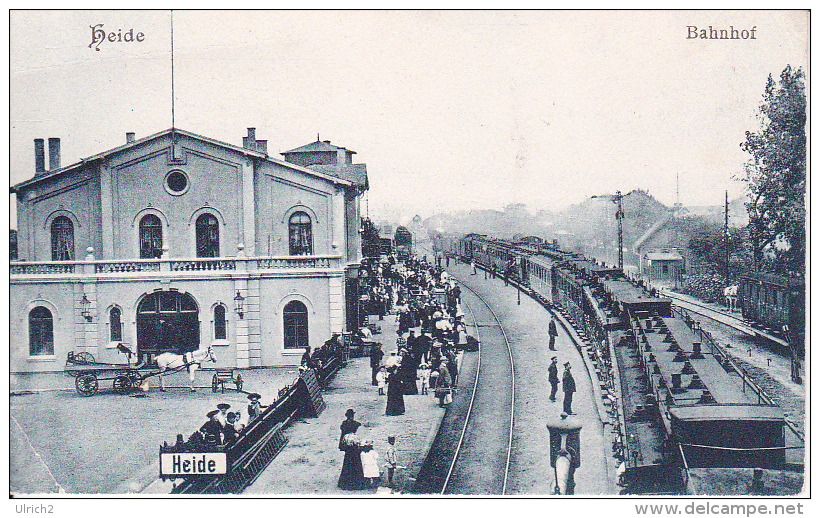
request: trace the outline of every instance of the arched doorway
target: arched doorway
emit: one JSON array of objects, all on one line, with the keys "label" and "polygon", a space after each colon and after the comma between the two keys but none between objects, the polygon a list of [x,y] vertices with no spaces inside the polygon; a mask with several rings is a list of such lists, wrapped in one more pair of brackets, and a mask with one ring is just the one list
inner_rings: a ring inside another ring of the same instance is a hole
[{"label": "arched doorway", "polygon": [[137,310],[137,330],[138,354],[140,361],[146,361],[151,362],[155,356],[164,352],[173,352],[179,354],[198,349],[200,341],[200,329],[197,303],[190,295],[174,291],[157,291],[146,296],[139,304]]}]

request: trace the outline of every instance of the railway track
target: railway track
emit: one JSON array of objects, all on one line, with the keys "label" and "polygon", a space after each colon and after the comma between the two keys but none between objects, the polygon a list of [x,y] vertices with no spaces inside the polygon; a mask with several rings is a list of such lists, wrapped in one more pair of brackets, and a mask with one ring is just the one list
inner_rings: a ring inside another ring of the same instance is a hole
[{"label": "railway track", "polygon": [[784,340],[770,333],[757,328],[742,319],[713,309],[703,304],[689,300],[685,300],[673,292],[662,290],[662,294],[672,299],[676,305],[691,312],[725,325],[729,326],[750,336],[761,337],[782,347],[788,348],[788,343]]},{"label": "railway track", "polygon": [[[501,495],[506,494],[510,467],[514,421],[515,387],[514,364],[512,352],[505,330],[492,308],[482,297],[458,278],[457,281],[470,292],[462,295],[463,302],[469,309],[480,345],[475,360],[466,352],[458,382],[474,377],[471,394],[458,393],[448,410],[415,487],[417,493]],[[473,305],[465,301],[467,296],[474,297]],[[462,407],[466,407],[466,412],[458,412]]]},{"label": "railway track", "polygon": [[[476,334],[480,344],[478,367],[466,418],[456,450],[440,494],[506,494],[513,438],[515,394],[515,368],[509,341],[501,323],[489,304],[476,292],[459,279],[459,284],[467,288],[481,303],[479,314],[483,317],[491,316],[492,320],[478,317],[472,304],[469,308],[476,326]],[[506,451],[497,446],[504,435]],[[509,394],[499,388],[510,385]],[[498,347],[503,340],[504,347]],[[510,401],[503,401],[508,395]]]}]

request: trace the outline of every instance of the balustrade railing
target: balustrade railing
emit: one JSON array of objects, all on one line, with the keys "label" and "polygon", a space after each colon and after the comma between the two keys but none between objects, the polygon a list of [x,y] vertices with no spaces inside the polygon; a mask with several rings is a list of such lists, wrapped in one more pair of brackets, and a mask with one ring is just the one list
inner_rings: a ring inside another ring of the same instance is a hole
[{"label": "balustrade railing", "polygon": [[14,262],[10,264],[10,275],[38,275],[61,274],[74,273],[76,262]]},{"label": "balustrade railing", "polygon": [[185,260],[172,260],[170,263],[170,271],[211,271],[232,270],[236,270],[236,259],[207,259]]},{"label": "balustrade railing", "polygon": [[219,258],[159,259],[112,260],[92,261],[69,261],[35,262],[16,261],[10,263],[10,275],[90,274],[124,274],[138,272],[187,272],[210,271],[236,271],[241,269],[245,271],[297,269],[326,269],[339,268],[342,259],[337,256],[282,256],[280,257],[241,257]]},{"label": "balustrade railing", "polygon": [[302,268],[330,268],[332,265],[332,259],[338,259],[334,257],[316,256],[304,256],[300,257],[278,257],[256,258],[256,267],[260,269]]},{"label": "balustrade railing", "polygon": [[94,262],[95,273],[124,273],[150,271],[160,271],[160,260],[145,260],[141,261],[116,261]]}]

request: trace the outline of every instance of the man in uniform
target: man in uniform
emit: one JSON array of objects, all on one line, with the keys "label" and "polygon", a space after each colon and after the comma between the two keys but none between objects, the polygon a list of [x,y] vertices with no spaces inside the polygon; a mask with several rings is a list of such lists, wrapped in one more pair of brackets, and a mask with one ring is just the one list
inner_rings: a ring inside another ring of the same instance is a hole
[{"label": "man in uniform", "polygon": [[555,351],[555,341],[558,334],[557,328],[553,317],[550,321],[548,329],[548,333],[550,337],[549,342],[549,349]]},{"label": "man in uniform", "polygon": [[557,357],[553,355],[551,363],[548,368],[548,380],[551,385],[550,401],[555,402],[556,400],[556,395],[559,382],[558,373],[557,361]]},{"label": "man in uniform", "polygon": [[571,406],[574,392],[576,391],[576,387],[574,379],[570,371],[571,366],[569,361],[564,364],[564,371],[562,380],[564,396],[563,407],[563,411],[569,415],[573,414]]}]

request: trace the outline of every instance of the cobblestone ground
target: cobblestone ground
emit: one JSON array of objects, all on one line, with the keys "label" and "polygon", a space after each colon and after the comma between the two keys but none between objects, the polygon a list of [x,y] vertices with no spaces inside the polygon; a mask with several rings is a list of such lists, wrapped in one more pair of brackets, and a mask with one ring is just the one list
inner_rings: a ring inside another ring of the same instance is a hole
[{"label": "cobblestone ground", "polygon": [[[73,389],[55,390],[66,383],[63,375],[25,376],[26,386],[47,392],[10,396],[10,492],[14,494],[53,493],[61,490],[67,493],[91,494],[96,493],[117,494],[138,492],[157,479],[158,471],[158,447],[163,441],[174,442],[177,432],[188,436],[206,421],[205,414],[220,402],[226,402],[246,413],[247,400],[244,394],[233,391],[215,395],[209,388],[192,393],[187,389],[169,389],[165,394],[153,388],[146,399],[105,392],[89,397],[80,396]],[[272,400],[280,388],[292,382],[297,374],[293,368],[242,370],[246,390],[260,392],[263,402]],[[167,385],[184,386],[187,382],[187,374],[173,374],[166,379]],[[213,372],[201,371],[197,377],[197,385],[209,384]],[[73,379],[67,378],[67,385],[73,388]]]},{"label": "cobblestone ground", "polygon": [[[348,408],[356,410],[355,419],[363,424],[358,433],[364,439],[370,439],[379,455],[379,464],[386,482],[384,463],[388,435],[395,435],[399,465],[406,468],[397,470],[394,479],[395,490],[407,493],[411,488],[444,414],[444,409],[439,408],[432,392],[428,395],[404,396],[406,412],[403,416],[385,416],[386,396],[379,396],[376,387],[370,386],[371,374],[368,358],[359,358],[352,361],[336,375],[328,391],[322,394],[328,408],[317,418],[298,421],[287,429],[288,444],[244,494],[254,495],[277,494],[306,494],[348,496],[363,496],[375,493],[380,490],[343,491],[336,487],[344,455],[338,448],[340,425]],[[383,321],[378,321],[383,331],[373,337],[384,344],[384,350],[387,355],[395,349],[396,331],[395,315],[387,315]]]}]

